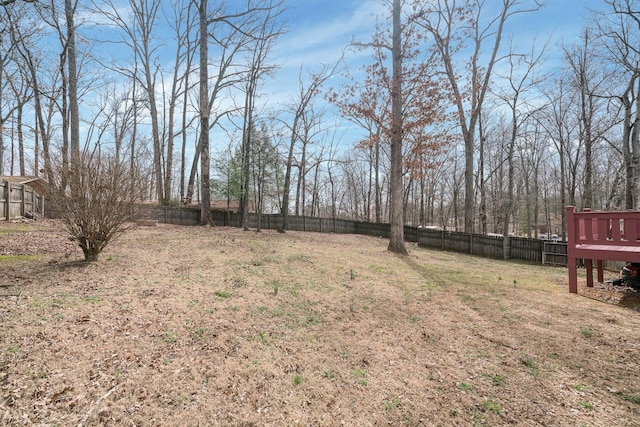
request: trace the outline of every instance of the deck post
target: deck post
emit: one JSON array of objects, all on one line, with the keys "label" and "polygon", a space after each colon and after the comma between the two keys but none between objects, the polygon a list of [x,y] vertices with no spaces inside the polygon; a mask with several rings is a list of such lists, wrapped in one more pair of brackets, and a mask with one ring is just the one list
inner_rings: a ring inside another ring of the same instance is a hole
[{"label": "deck post", "polygon": [[570,293],[577,293],[577,260],[574,255],[575,241],[575,235],[576,231],[574,218],[575,208],[574,206],[567,206],[566,211],[568,244],[567,245],[567,262],[569,277],[569,289]]}]

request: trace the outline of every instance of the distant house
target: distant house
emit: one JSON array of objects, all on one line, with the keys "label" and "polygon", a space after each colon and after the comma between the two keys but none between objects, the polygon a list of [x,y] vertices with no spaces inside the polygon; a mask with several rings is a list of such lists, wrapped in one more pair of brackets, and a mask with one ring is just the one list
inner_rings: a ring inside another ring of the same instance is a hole
[{"label": "distant house", "polygon": [[[223,200],[211,200],[211,209],[215,211],[228,211],[232,212],[239,213],[240,207],[240,202],[236,200],[229,200],[231,201]],[[251,213],[255,212],[254,202],[249,200],[248,211]]]},{"label": "distant house", "polygon": [[[211,200],[210,204],[212,211],[227,211],[235,213],[240,213],[240,202],[236,200]],[[255,205],[254,201],[250,200],[249,202],[248,209],[249,213],[255,213]],[[195,200],[186,206],[196,207],[200,206],[200,202]]]}]

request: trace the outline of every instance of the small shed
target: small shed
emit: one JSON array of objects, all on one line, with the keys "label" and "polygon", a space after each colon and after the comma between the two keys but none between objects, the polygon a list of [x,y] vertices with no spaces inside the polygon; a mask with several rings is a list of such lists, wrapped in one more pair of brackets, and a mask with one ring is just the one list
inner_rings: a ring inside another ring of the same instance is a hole
[{"label": "small shed", "polygon": [[47,192],[47,181],[40,177],[34,176],[0,176],[0,219],[8,220],[31,214],[44,216],[44,197]]},{"label": "small shed", "polygon": [[27,185],[31,187],[38,195],[43,196],[47,194],[48,182],[44,178],[36,176],[0,176],[0,180],[22,185]]}]

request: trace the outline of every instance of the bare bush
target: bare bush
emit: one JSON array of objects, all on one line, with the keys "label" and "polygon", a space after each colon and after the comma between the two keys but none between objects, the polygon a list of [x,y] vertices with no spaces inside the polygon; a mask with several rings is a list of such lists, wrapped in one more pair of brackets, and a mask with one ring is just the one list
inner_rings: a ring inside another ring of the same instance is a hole
[{"label": "bare bush", "polygon": [[67,169],[58,168],[57,181],[49,187],[49,202],[57,215],[62,221],[72,240],[78,243],[84,254],[85,261],[95,261],[106,246],[130,227],[130,221],[134,218],[136,206],[142,193],[140,187],[140,180],[137,172],[131,170],[130,165],[118,160],[112,156],[93,152],[81,154],[78,160]]}]

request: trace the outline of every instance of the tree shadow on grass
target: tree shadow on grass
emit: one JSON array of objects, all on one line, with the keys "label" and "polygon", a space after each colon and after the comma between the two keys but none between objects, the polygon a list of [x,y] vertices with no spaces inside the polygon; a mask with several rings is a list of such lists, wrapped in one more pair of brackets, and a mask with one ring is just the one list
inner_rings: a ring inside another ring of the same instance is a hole
[{"label": "tree shadow on grass", "polygon": [[579,284],[578,289],[578,295],[606,303],[632,309],[636,311],[640,311],[640,291],[631,287],[623,286],[617,286],[610,283],[594,283],[594,287],[587,287],[583,284]]}]

